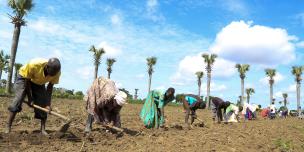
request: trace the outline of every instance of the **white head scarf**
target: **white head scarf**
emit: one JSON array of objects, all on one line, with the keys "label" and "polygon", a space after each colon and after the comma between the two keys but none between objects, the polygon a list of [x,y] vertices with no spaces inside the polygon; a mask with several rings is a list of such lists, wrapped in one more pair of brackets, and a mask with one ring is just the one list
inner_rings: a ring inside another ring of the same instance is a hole
[{"label": "white head scarf", "polygon": [[119,91],[115,96],[114,98],[116,101],[118,105],[123,106],[125,103],[126,105],[127,98],[127,94],[125,92],[121,91]]}]

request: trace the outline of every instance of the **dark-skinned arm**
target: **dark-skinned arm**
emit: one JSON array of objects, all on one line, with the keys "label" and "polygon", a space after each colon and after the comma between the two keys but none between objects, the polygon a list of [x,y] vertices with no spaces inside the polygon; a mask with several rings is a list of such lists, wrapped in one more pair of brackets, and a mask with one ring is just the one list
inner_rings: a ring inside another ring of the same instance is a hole
[{"label": "dark-skinned arm", "polygon": [[28,103],[27,103],[31,108],[32,106],[32,93],[30,79],[25,79],[25,86],[26,92],[28,99]]},{"label": "dark-skinned arm", "polygon": [[189,105],[185,99],[184,97],[182,101],[183,101],[183,106],[185,111],[186,109],[185,121],[186,125],[189,125],[188,121],[190,113],[190,109]]},{"label": "dark-skinned arm", "polygon": [[47,88],[47,96],[49,99],[47,105],[47,107],[45,107],[51,111],[51,101],[53,89],[54,84],[50,83],[48,83]]}]

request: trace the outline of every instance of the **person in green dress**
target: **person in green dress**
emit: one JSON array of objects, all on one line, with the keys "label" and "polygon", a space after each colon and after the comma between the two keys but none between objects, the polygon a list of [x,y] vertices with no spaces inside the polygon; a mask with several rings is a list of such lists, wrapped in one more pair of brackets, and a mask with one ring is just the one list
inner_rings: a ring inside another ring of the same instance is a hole
[{"label": "person in green dress", "polygon": [[154,90],[150,91],[147,97],[140,114],[140,117],[143,122],[145,127],[148,128],[155,128],[164,127],[165,122],[164,115],[164,108],[169,102],[173,101],[175,97],[174,98],[175,89],[173,88],[168,88],[166,92],[165,93],[159,90]]}]

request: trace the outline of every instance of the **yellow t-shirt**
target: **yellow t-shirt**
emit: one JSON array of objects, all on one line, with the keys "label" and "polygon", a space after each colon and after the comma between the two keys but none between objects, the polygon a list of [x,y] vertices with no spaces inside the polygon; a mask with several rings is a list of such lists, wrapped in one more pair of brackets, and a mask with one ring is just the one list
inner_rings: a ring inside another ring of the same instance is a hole
[{"label": "yellow t-shirt", "polygon": [[28,63],[20,68],[19,73],[23,78],[25,78],[29,79],[34,83],[40,85],[41,85],[45,84],[49,82],[53,84],[58,84],[61,73],[62,72],[58,72],[55,76],[46,76],[45,78],[44,72],[44,68],[47,64],[48,60],[46,59],[33,59]]}]

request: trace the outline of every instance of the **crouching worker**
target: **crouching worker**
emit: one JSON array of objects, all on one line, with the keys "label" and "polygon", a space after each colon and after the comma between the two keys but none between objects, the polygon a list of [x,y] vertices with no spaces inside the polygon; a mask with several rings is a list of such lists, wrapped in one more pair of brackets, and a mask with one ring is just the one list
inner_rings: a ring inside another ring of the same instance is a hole
[{"label": "crouching worker", "polygon": [[[221,123],[222,120],[223,122],[223,114],[224,113],[226,113],[226,111],[227,107],[231,104],[230,103],[229,101],[224,102],[221,98],[215,97],[210,97],[211,101],[211,105],[213,116],[213,121],[215,121],[216,116],[217,118],[217,122],[220,123]],[[222,109],[223,111],[223,113],[222,114]]]},{"label": "crouching worker", "polygon": [[[188,127],[192,126],[193,123],[195,118],[197,118],[196,111],[198,109],[205,109],[206,107],[206,103],[202,101],[202,99],[198,96],[190,94],[187,94],[183,96],[182,100],[184,109],[186,112],[185,119],[185,123]],[[191,117],[191,121],[189,125],[188,118],[189,120],[189,114]]]},{"label": "crouching worker", "polygon": [[92,124],[94,120],[97,124],[105,125],[112,125],[119,128],[121,127],[120,112],[121,108],[125,103],[126,105],[127,95],[124,91],[119,91],[115,84],[115,82],[109,79],[108,79],[102,77],[95,79],[95,80],[90,88],[88,89],[87,94],[84,98],[86,102],[86,109],[88,113],[88,116],[86,124],[85,131],[87,133],[91,132],[92,128]]},{"label": "crouching worker", "polygon": [[245,120],[253,120],[257,118],[256,112],[260,107],[256,105],[251,105],[247,103],[244,103],[242,114],[245,116]]},{"label": "crouching worker", "polygon": [[225,121],[228,122],[239,122],[239,115],[238,117],[239,111],[239,107],[235,106],[237,105],[231,104],[227,107],[225,115]]},{"label": "crouching worker", "polygon": [[140,117],[143,122],[145,127],[148,128],[159,128],[159,127],[163,128],[165,123],[164,114],[164,108],[167,104],[173,100],[174,100],[174,96],[175,90],[174,88],[169,88],[164,94],[163,92],[158,90],[154,90],[150,91],[142,108],[140,115]]},{"label": "crouching worker", "polygon": [[[29,62],[25,65],[21,67],[17,76],[15,83],[15,96],[12,103],[8,108],[9,112],[9,117],[5,133],[9,133],[11,130],[12,123],[17,113],[22,110],[22,105],[26,95],[28,98],[28,105],[32,107],[32,102],[37,105],[45,108],[51,110],[51,97],[53,89],[53,85],[58,83],[59,81],[61,65],[59,60],[56,58],[52,58],[48,60],[46,59],[34,59]],[[35,118],[41,120],[41,134],[48,135],[45,129],[45,126],[47,118],[47,113],[38,109],[34,109],[35,114]],[[47,87],[44,86],[48,83]]]}]

